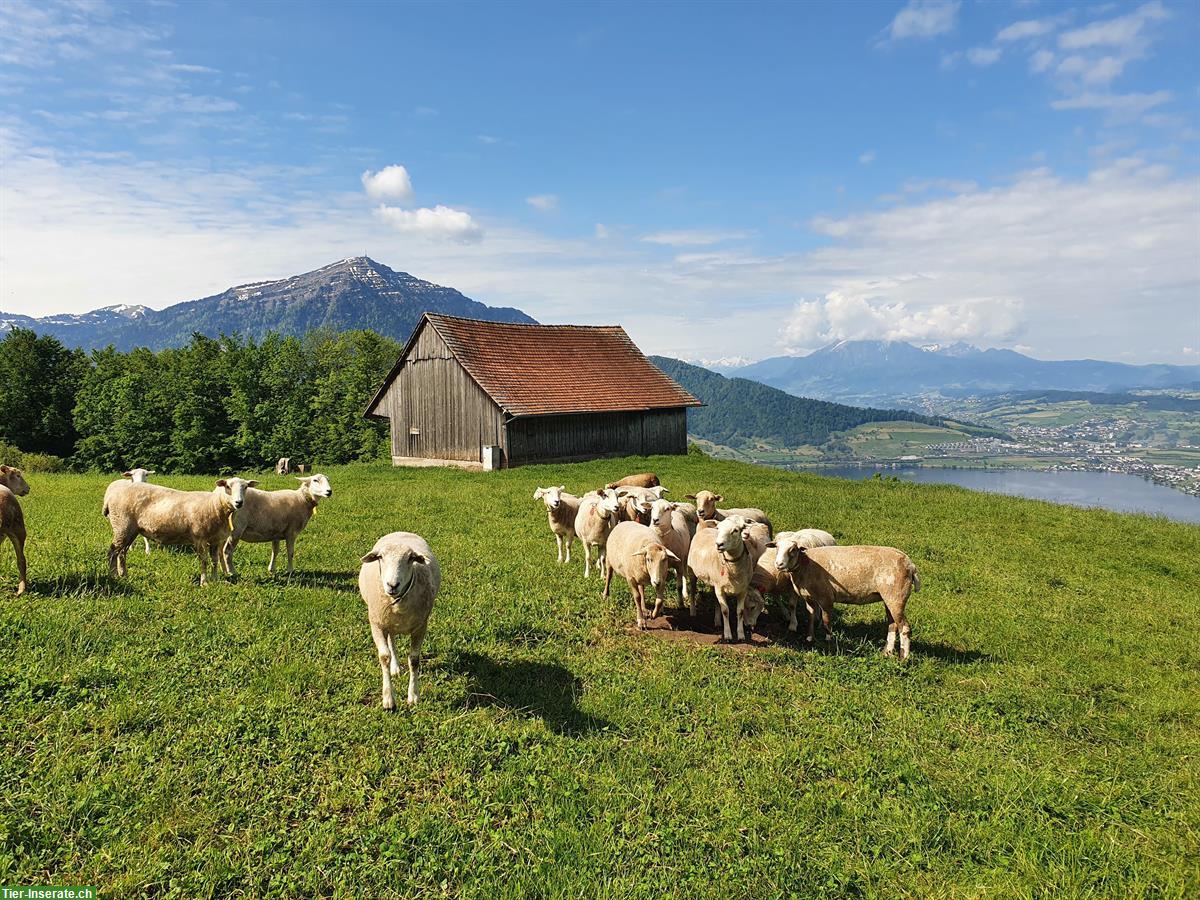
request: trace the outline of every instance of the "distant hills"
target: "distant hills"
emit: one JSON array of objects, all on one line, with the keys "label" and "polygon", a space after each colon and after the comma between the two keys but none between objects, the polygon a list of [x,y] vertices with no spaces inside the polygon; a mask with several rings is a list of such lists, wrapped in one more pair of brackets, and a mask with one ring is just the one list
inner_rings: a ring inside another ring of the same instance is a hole
[{"label": "distant hills", "polygon": [[705,406],[688,410],[688,431],[703,439],[735,448],[745,447],[759,440],[790,448],[824,443],[833,432],[847,430],[869,422],[902,420],[941,426],[944,420],[902,410],[853,407],[836,403],[797,397],[778,389],[747,379],[731,378],[679,360],[660,356],[650,356],[651,362],[703,402]]},{"label": "distant hills", "polygon": [[924,349],[901,341],[841,341],[802,357],[775,357],[737,368],[721,368],[724,373],[765,383],[795,395],[862,404],[878,403],[933,393],[951,397],[1029,390],[1120,392],[1131,389],[1193,386],[1200,378],[1200,366],[1136,365],[1091,360],[1041,361],[1011,350],[995,349],[984,350],[962,343]]},{"label": "distant hills", "polygon": [[336,330],[371,329],[400,341],[406,340],[425,311],[505,322],[532,323],[536,320],[515,308],[491,307],[471,299],[453,288],[443,287],[394,270],[365,256],[343,260],[302,275],[233,287],[217,295],[178,304],[156,311],[143,306],[111,306],[80,315],[56,315],[38,318],[0,312],[0,332],[16,326],[55,336],[68,346],[92,349],[112,344],[121,351],[140,346],[161,349],[185,344],[194,331],[213,337],[236,332],[261,339],[268,331],[299,336],[319,327]]}]

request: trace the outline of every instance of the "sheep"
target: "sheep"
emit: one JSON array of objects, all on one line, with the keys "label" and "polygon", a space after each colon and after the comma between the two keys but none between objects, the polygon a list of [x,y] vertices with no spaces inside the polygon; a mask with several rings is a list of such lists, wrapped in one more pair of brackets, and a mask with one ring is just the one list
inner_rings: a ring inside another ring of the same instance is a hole
[{"label": "sheep", "polygon": [[291,458],[285,457],[280,457],[275,466],[275,475],[288,475],[291,471]]},{"label": "sheep", "polygon": [[[775,542],[777,568],[788,574],[797,593],[803,596],[810,610],[819,607],[826,636],[831,636],[830,615],[834,603],[866,604],[883,601],[887,613],[888,633],[884,655],[894,655],[897,633],[900,638],[900,660],[906,660],[910,652],[910,627],[905,615],[905,607],[911,593],[921,588],[921,580],[915,566],[906,554],[896,548],[873,546],[822,546],[808,549],[793,541],[782,544]],[[810,641],[814,627],[810,621]]]},{"label": "sheep", "polygon": [[675,507],[676,512],[680,513],[686,520],[690,536],[694,536],[699,522],[699,518],[696,506],[690,503],[676,502]]},{"label": "sheep", "polygon": [[[777,567],[778,547],[793,544],[807,548],[836,545],[836,540],[827,532],[816,529],[808,529],[792,532],[781,532],[776,535],[774,545],[769,541],[765,526],[759,523],[750,527],[750,538],[756,545],[754,549],[756,564],[752,584],[764,597],[777,596],[790,604],[790,617],[788,630],[795,633],[798,629],[797,610],[799,596],[792,583],[789,573]],[[810,609],[810,639],[811,643],[812,612]]]},{"label": "sheep", "polygon": [[574,528],[580,505],[580,498],[566,492],[564,486],[537,488],[532,496],[534,500],[541,499],[545,504],[549,526],[555,536],[559,563],[570,562],[571,546],[575,538]]},{"label": "sheep", "polygon": [[692,595],[687,572],[687,561],[692,536],[686,516],[677,509],[677,504],[664,500],[657,500],[652,504],[650,516],[650,526],[660,542],[672,552],[678,559],[673,565],[676,573],[678,596],[681,601],[690,600]]},{"label": "sheep", "polygon": [[127,574],[126,555],[129,547],[140,534],[164,545],[191,545],[200,559],[200,585],[207,584],[207,566],[211,557],[215,575],[226,561],[220,551],[235,528],[237,516],[244,503],[246,490],[258,482],[232,477],[217,480],[213,491],[179,491],[152,484],[131,484],[107,499],[103,511],[112,526],[113,538],[108,553],[109,572],[123,577]]},{"label": "sheep", "polygon": [[668,491],[665,487],[657,486],[652,488],[628,487],[617,488],[616,492],[621,504],[621,521],[634,521],[647,526],[650,520],[650,510],[653,503],[663,497]]},{"label": "sheep", "polygon": [[21,507],[16,498],[28,495],[30,489],[20,469],[6,465],[0,465],[0,549],[6,537],[10,540],[14,548],[18,575],[17,596],[24,594],[27,589],[27,565],[24,549],[27,534]]},{"label": "sheep", "polygon": [[[663,606],[663,597],[669,566],[679,558],[660,542],[651,528],[636,522],[619,522],[608,536],[605,558],[605,581],[602,597],[609,597],[612,577],[614,572],[626,578],[635,603],[637,626],[641,631],[646,629],[645,620],[657,618]],[[645,604],[645,587],[648,583],[654,587],[656,603],[652,613],[647,614]]]},{"label": "sheep", "polygon": [[607,491],[603,494],[593,492],[586,495],[581,500],[574,524],[574,531],[581,541],[585,555],[585,578],[590,577],[592,547],[597,549],[597,575],[601,573],[605,566],[606,543],[609,533],[618,522],[619,506],[615,493]]},{"label": "sheep", "polygon": [[[752,550],[748,543],[747,520],[739,515],[731,515],[713,525],[704,525],[698,528],[689,549],[688,566],[692,578],[701,580],[713,588],[717,601],[713,622],[723,624],[723,642],[731,642],[733,638],[729,620],[730,606],[736,606],[738,620],[737,637],[739,641],[745,640],[748,613],[752,612],[747,603],[747,592],[750,587],[755,563]],[[694,581],[692,587],[692,616],[696,611],[696,589]]]},{"label": "sheep", "polygon": [[661,482],[656,474],[652,473],[641,473],[634,475],[630,475],[613,482],[606,485],[606,489],[616,489],[622,487],[628,486],[648,488],[659,486]]},{"label": "sheep", "polygon": [[226,570],[234,574],[233,555],[240,540],[255,543],[271,542],[272,546],[267,572],[274,574],[280,541],[285,541],[287,550],[287,576],[292,576],[294,569],[293,563],[296,538],[315,514],[319,500],[332,497],[332,490],[327,477],[319,473],[311,476],[297,478],[301,485],[296,490],[265,491],[251,489],[246,492],[245,504],[238,516],[236,526],[224,547]]},{"label": "sheep", "polygon": [[687,498],[696,500],[698,518],[720,521],[729,516],[738,515],[751,522],[762,522],[773,534],[773,526],[768,516],[759,508],[738,508],[718,509],[716,505],[724,499],[722,495],[715,494],[710,491],[702,490],[692,494],[687,494]]},{"label": "sheep", "polygon": [[409,635],[408,657],[409,679],[407,703],[414,706],[419,700],[418,678],[421,648],[441,579],[438,562],[425,539],[412,532],[394,532],[380,538],[370,552],[360,558],[359,589],[367,607],[368,619],[382,674],[382,707],[388,711],[396,708],[391,678],[400,672],[395,647],[395,635]]},{"label": "sheep", "polygon": [[[107,487],[104,498],[104,505],[107,507],[114,492],[122,490],[131,483],[148,483],[148,476],[156,473],[152,470],[141,468],[135,468],[122,473],[122,480],[114,481]],[[143,536],[145,554],[150,556],[151,548],[149,539]]]}]

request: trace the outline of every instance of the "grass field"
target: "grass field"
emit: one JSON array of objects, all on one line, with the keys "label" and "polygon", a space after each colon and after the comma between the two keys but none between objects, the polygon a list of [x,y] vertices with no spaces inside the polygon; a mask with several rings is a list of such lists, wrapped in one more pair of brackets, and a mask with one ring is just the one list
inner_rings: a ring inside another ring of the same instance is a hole
[{"label": "grass field", "polygon": [[[103,572],[109,530],[99,511],[106,476],[30,476],[30,595],[17,600],[11,549],[0,560],[0,883],[97,884],[105,896],[640,896],[1197,897],[1200,881],[1200,527],[933,486],[834,480],[689,456],[478,473],[362,466],[327,470],[335,490],[300,541],[296,579],[268,578],[264,545],[240,548],[241,583],[199,586],[193,553],[130,550],[130,579],[113,583]],[[623,586],[606,602],[576,562],[560,568],[534,487],[553,483],[580,489],[651,467],[678,496],[711,486],[735,503],[765,507],[779,526],[820,525],[846,543],[885,543],[908,551],[925,583],[909,604],[914,657],[906,667],[881,656],[885,618],[879,605],[842,614],[836,649],[779,647],[752,652],[690,646],[632,632],[633,606]],[[388,715],[379,708],[380,676],[356,583],[357,561],[379,535],[399,528],[423,532],[439,555],[445,579],[427,642],[420,706]],[[207,488],[211,478],[170,478],[173,486]]]}]

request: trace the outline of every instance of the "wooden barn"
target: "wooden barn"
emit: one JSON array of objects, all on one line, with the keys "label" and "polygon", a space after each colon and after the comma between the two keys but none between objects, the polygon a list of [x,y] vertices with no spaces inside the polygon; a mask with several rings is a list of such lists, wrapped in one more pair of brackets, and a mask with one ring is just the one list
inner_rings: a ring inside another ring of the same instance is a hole
[{"label": "wooden barn", "polygon": [[609,456],[687,453],[686,409],[701,402],[650,363],[620,326],[531,325],[493,322],[425,313],[395,365],[366,408],[366,417],[390,420],[392,458],[395,465],[453,465],[494,468],[555,461],[576,461]]}]

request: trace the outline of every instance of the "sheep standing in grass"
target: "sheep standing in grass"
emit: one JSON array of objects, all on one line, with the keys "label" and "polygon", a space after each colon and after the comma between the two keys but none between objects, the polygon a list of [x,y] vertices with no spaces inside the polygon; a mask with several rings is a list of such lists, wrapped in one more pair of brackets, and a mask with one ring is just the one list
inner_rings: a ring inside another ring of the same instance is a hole
[{"label": "sheep standing in grass", "polygon": [[5,539],[10,540],[14,548],[18,575],[17,597],[24,594],[27,589],[27,563],[24,551],[24,547],[27,535],[22,510],[16,498],[28,495],[30,489],[20,469],[0,464],[0,550]]},{"label": "sheep standing in grass", "polygon": [[[757,524],[750,528],[750,538],[756,545],[754,549],[756,563],[752,584],[764,597],[777,596],[789,604],[790,616],[788,630],[795,633],[798,629],[797,610],[799,597],[789,573],[778,568],[779,548],[795,545],[809,549],[821,546],[834,546],[837,542],[830,533],[817,529],[804,529],[799,531],[778,533],[773,544],[768,541],[765,526]],[[810,608],[810,643],[812,639],[813,610]]]},{"label": "sheep standing in grass", "polygon": [[[884,654],[894,655],[897,633],[900,639],[900,660],[908,659],[910,649],[910,627],[905,615],[905,607],[911,593],[921,587],[920,577],[910,557],[896,548],[873,546],[825,546],[808,549],[793,541],[783,545],[776,543],[776,568],[788,573],[796,590],[806,601],[810,610],[819,607],[826,636],[831,636],[830,615],[834,603],[864,604],[883,602],[888,617],[888,635]],[[810,641],[814,627],[810,621]]]},{"label": "sheep standing in grass", "polygon": [[[143,468],[134,468],[122,473],[123,480],[114,481],[107,487],[104,497],[104,508],[108,507],[115,492],[125,489],[130,483],[141,484],[148,483],[148,476],[156,473],[152,470],[147,470]],[[143,537],[145,553],[150,556],[151,550],[149,538]]]},{"label": "sheep standing in grass", "polygon": [[574,524],[574,531],[581,541],[585,555],[585,578],[590,577],[591,565],[591,551],[594,547],[597,552],[597,571],[598,575],[604,570],[606,546],[608,535],[618,522],[619,506],[615,493],[607,490],[604,494],[590,493],[584,496],[581,500]]},{"label": "sheep standing in grass", "polygon": [[[637,522],[619,522],[609,535],[606,547],[604,597],[609,597],[612,578],[614,571],[626,579],[635,603],[638,629],[645,630],[645,620],[657,617],[663,607],[663,596],[669,568],[678,558],[660,542],[652,529]],[[646,614],[645,588],[648,584],[654,586],[656,602],[652,613]]]},{"label": "sheep standing in grass", "polygon": [[315,514],[319,500],[332,497],[332,490],[327,477],[319,473],[312,476],[298,478],[300,485],[296,490],[264,491],[252,489],[246,491],[244,506],[238,516],[235,527],[224,548],[226,570],[234,575],[233,556],[239,541],[258,543],[271,542],[272,548],[267,571],[273,575],[281,540],[287,544],[287,576],[292,576],[296,538]]},{"label": "sheep standing in grass", "polygon": [[408,704],[415,704],[419,698],[418,680],[421,647],[425,637],[432,608],[440,586],[440,570],[437,560],[425,539],[415,533],[395,532],[380,538],[371,551],[362,557],[359,578],[360,593],[366,603],[371,631],[382,674],[382,706],[390,711],[396,707],[391,678],[400,672],[394,638],[398,635],[409,635],[408,667],[409,671]]},{"label": "sheep standing in grass", "polygon": [[[732,515],[713,525],[701,525],[693,538],[688,555],[688,567],[694,578],[704,582],[713,588],[717,602],[714,620],[723,626],[723,640],[730,643],[733,639],[729,617],[731,607],[737,611],[737,637],[739,641],[745,640],[748,608],[747,599],[756,560],[748,543],[748,522],[740,516]],[[696,613],[696,585],[692,584],[692,615]]]},{"label": "sheep standing in grass", "polygon": [[691,589],[687,573],[687,561],[692,535],[685,515],[677,509],[677,504],[664,500],[657,500],[652,504],[650,516],[650,527],[660,542],[678,558],[671,563],[676,574],[678,594],[680,601],[691,601]]},{"label": "sheep standing in grass", "polygon": [[555,537],[558,553],[558,563],[570,562],[571,545],[575,537],[575,521],[579,510],[580,498],[566,492],[565,486],[543,488],[539,487],[534,492],[533,499],[543,501],[546,508],[549,526]]},{"label": "sheep standing in grass", "polygon": [[127,575],[126,555],[129,547],[139,535],[148,537],[160,544],[193,546],[200,560],[200,585],[207,584],[207,565],[211,558],[215,575],[225,561],[221,550],[236,526],[236,516],[243,506],[246,490],[258,483],[233,477],[218,480],[213,491],[179,491],[152,484],[130,484],[109,498],[103,510],[112,527],[113,539],[108,552],[109,574]]},{"label": "sheep standing in grass", "polygon": [[699,519],[720,521],[730,516],[739,516],[750,522],[759,522],[766,525],[769,532],[773,532],[773,527],[770,519],[763,510],[756,508],[736,508],[718,509],[716,504],[723,500],[723,496],[706,490],[702,490],[694,494],[685,495],[690,499],[696,500],[696,508]]}]

